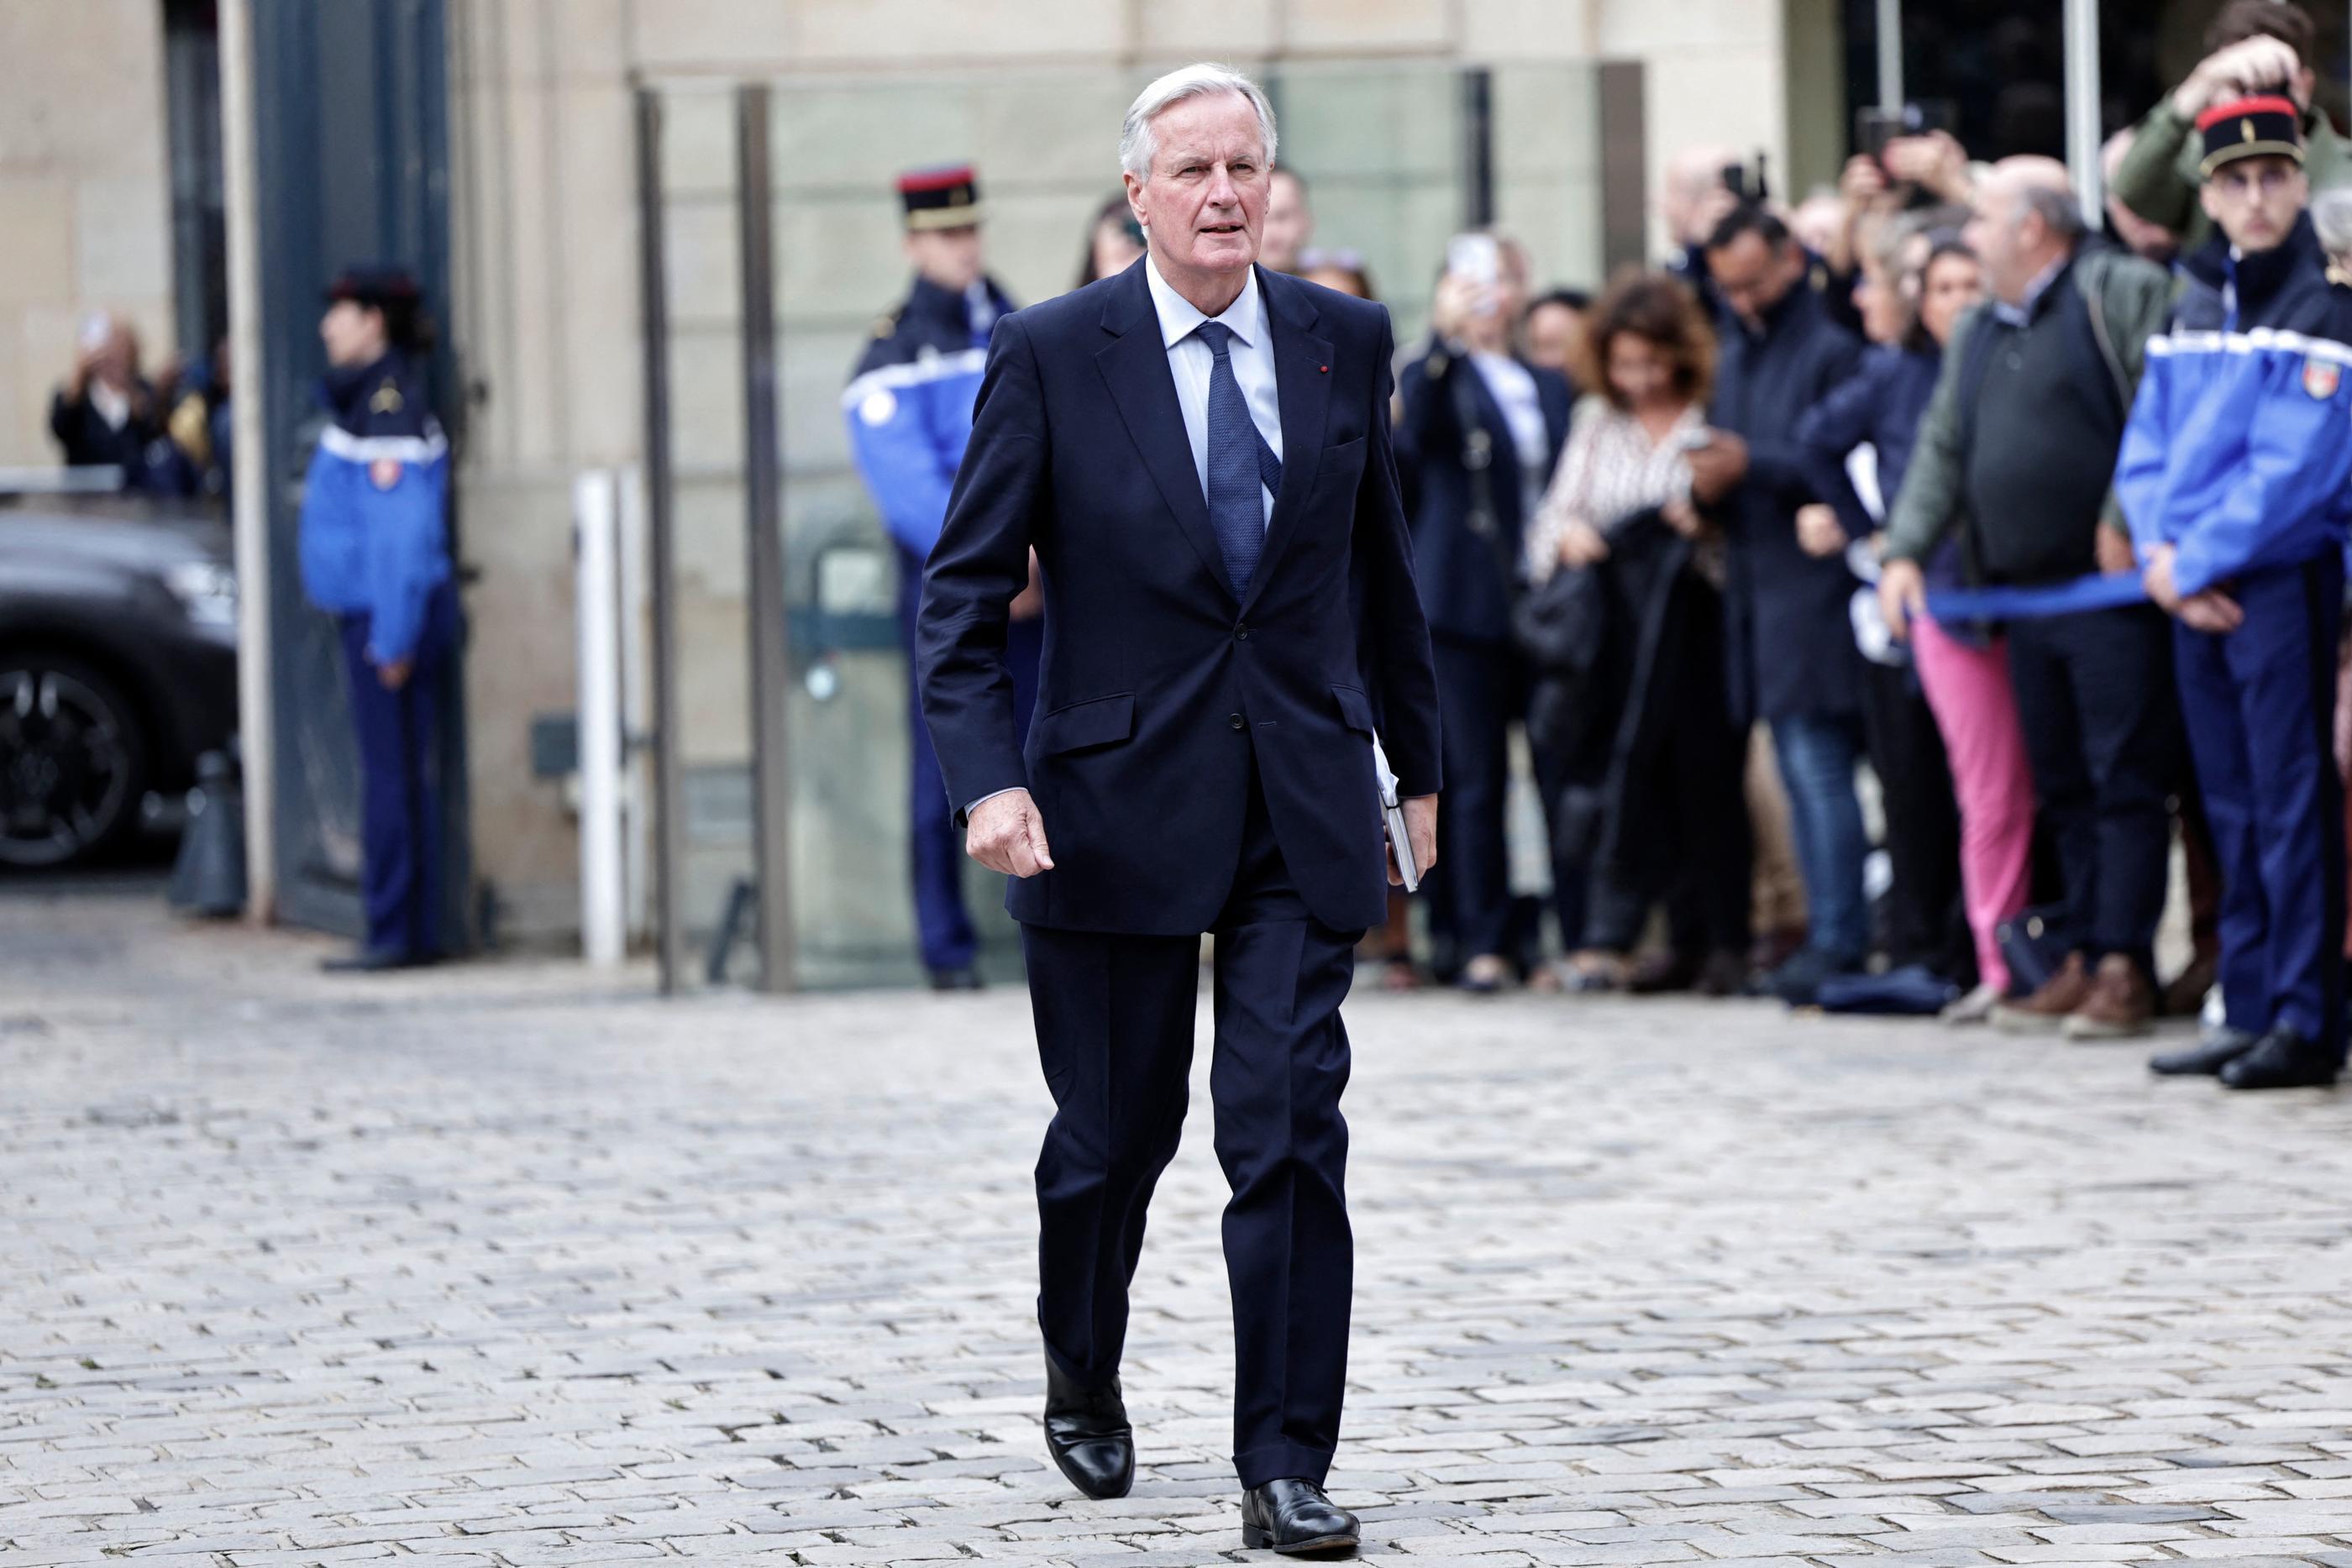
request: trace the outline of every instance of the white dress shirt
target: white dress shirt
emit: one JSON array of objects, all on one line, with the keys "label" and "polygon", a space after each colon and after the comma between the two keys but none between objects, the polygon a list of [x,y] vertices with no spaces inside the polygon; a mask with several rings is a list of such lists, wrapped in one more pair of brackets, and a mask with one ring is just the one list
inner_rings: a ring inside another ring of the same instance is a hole
[{"label": "white dress shirt", "polygon": [[[1209,318],[1166,282],[1147,254],[1146,278],[1157,313],[1196,471],[1205,498],[1208,454],[1207,409],[1214,354],[1194,330]],[[1232,329],[1229,355],[1234,373],[1254,422],[1278,460],[1284,455],[1276,370],[1266,311],[1253,266],[1240,295],[1215,319]],[[1275,497],[1261,484],[1264,515],[1269,522]]]}]

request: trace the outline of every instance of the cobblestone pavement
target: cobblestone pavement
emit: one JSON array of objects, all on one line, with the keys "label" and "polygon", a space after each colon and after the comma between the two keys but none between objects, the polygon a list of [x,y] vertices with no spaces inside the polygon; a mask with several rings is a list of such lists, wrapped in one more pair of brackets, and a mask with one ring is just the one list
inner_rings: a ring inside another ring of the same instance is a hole
[{"label": "cobblestone pavement", "polygon": [[[141,899],[0,896],[0,1562],[25,1565],[131,1557],[243,1565],[414,1557],[455,1568],[761,1553],[801,1563],[1193,1564],[1243,1560],[1226,1451],[1230,1348],[1205,1113],[1160,1191],[1127,1370],[1144,1463],[1131,1499],[1079,1501],[1042,1458],[1028,1172],[1045,1109],[1018,995],[658,1001],[552,963],[329,983],[307,939],[173,926]],[[1481,1563],[2352,1563],[2352,1274],[2347,1263],[2352,1106],[2318,1092],[2250,1098],[2146,1077],[2137,1048],[2067,1047],[1909,1025],[1790,1019],[1766,1006],[1364,997],[1352,1008],[1359,1287],[1349,1427],[1333,1490],[1367,1519],[1367,1557]]]}]

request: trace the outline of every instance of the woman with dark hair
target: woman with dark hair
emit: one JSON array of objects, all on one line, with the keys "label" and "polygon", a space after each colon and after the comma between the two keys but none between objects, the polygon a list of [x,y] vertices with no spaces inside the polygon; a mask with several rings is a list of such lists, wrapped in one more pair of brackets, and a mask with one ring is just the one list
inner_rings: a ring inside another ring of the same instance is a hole
[{"label": "woman with dark hair", "polygon": [[[1727,562],[1721,537],[1694,504],[1688,452],[1705,442],[1717,343],[1695,295],[1680,281],[1657,273],[1622,277],[1595,306],[1574,373],[1591,391],[1578,402],[1568,441],[1526,543],[1528,574],[1539,591],[1529,611],[1549,611],[1562,636],[1536,650],[1544,665],[1528,725],[1553,821],[1557,859],[1591,865],[1583,943],[1569,962],[1574,988],[1699,989],[1710,995],[1734,995],[1745,981],[1749,918],[1749,829],[1742,787],[1747,733],[1732,716],[1722,598]],[[1655,901],[1668,904],[1671,951],[1633,968],[1628,963]]]},{"label": "woman with dark hair", "polygon": [[1089,225],[1081,267],[1075,287],[1080,287],[1121,272],[1143,256],[1145,247],[1142,231],[1124,194],[1112,197],[1097,211]]},{"label": "woman with dark hair", "polygon": [[329,961],[331,970],[378,971],[429,964],[441,956],[441,789],[438,738],[442,677],[458,633],[446,523],[449,451],[420,363],[433,339],[415,279],[396,268],[353,268],[335,280],[320,329],[329,365],[320,395],[330,417],[308,470],[299,528],[299,559],[307,597],[339,623],[362,774],[364,942],[354,955]]},{"label": "woman with dark hair", "polygon": [[[1920,963],[1947,979],[1976,985],[1944,1012],[1953,1023],[1982,1022],[2009,990],[2010,977],[1995,936],[1998,925],[2020,912],[2028,898],[2033,793],[2003,649],[1997,638],[1921,620],[1914,629],[1909,663],[1871,663],[1867,690],[1873,762],[1884,789],[1894,883],[1889,898],[1888,955],[1897,964]],[[1948,340],[1961,313],[1983,296],[1975,253],[1951,233],[1897,223],[1865,250],[1862,306],[1866,321],[1888,319],[1895,330],[1867,355],[1854,376],[1808,413],[1797,431],[1821,494],[1856,494],[1832,482],[1858,447],[1872,448],[1878,512],[1837,519],[1838,537],[1871,538],[1902,484]],[[1959,544],[1954,538],[1928,565],[1928,580],[1938,588],[1960,584]],[[1969,944],[1951,940],[1955,870]],[[1884,318],[1874,293],[1892,307]]]}]

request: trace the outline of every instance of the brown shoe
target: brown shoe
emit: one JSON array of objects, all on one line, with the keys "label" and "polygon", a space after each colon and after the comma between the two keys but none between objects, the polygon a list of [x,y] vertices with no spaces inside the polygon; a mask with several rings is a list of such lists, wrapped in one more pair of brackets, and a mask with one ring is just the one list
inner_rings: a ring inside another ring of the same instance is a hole
[{"label": "brown shoe", "polygon": [[2112,953],[2101,961],[2087,997],[2077,1009],[2066,1018],[2063,1028],[2065,1038],[2075,1040],[2100,1040],[2127,1038],[2149,1033],[2156,1010],[2156,998],[2152,982],[2127,956]]},{"label": "brown shoe", "polygon": [[1990,1018],[1994,1026],[2004,1032],[2020,1034],[2054,1032],[2063,1027],[2065,1019],[2082,1006],[2091,992],[2091,980],[2080,953],[2070,955],[2063,965],[2040,988],[2026,998],[2002,1001],[1992,1009]]}]

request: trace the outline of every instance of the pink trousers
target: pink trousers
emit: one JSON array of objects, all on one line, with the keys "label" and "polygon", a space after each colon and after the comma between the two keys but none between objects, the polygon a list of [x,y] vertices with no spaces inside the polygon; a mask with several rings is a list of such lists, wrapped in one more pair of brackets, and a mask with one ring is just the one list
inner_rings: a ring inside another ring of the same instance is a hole
[{"label": "pink trousers", "polygon": [[2007,991],[2011,977],[1995,936],[1998,925],[2021,912],[2029,897],[2034,791],[2004,643],[1997,639],[1982,648],[1953,639],[1930,620],[1916,620],[1912,643],[1922,686],[1945,742],[1958,807],[1963,892],[1982,981]]}]

